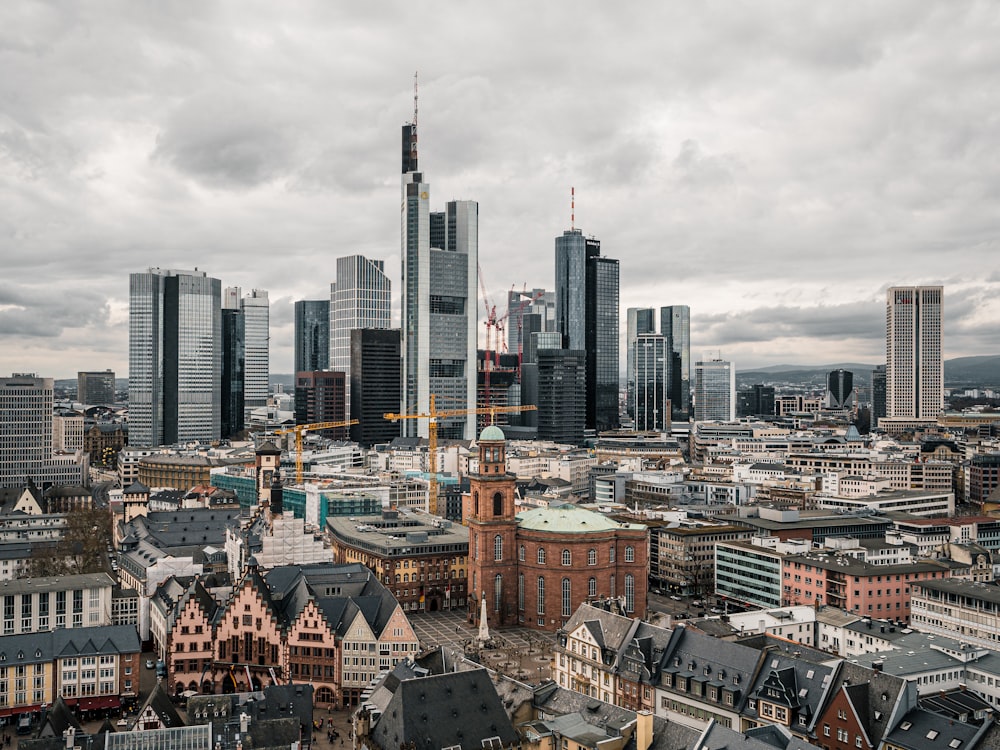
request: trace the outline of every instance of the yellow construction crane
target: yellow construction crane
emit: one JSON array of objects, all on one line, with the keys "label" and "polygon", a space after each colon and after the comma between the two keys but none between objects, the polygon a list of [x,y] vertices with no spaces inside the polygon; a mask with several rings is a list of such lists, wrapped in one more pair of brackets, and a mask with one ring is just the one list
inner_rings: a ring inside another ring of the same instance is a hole
[{"label": "yellow construction crane", "polygon": [[430,406],[427,413],[386,413],[382,416],[389,421],[396,421],[407,419],[428,419],[429,466],[428,509],[431,514],[439,515],[437,484],[437,421],[442,418],[457,416],[489,414],[495,417],[499,413],[512,413],[537,410],[537,406],[533,405],[515,406],[494,406],[477,408],[438,410],[435,403],[435,394],[430,394]]},{"label": "yellow construction crane", "polygon": [[315,423],[298,425],[286,429],[274,431],[276,435],[287,434],[295,434],[296,461],[296,483],[301,485],[303,476],[303,436],[305,432],[316,430],[340,428],[358,424],[359,420],[348,420],[344,421]]}]

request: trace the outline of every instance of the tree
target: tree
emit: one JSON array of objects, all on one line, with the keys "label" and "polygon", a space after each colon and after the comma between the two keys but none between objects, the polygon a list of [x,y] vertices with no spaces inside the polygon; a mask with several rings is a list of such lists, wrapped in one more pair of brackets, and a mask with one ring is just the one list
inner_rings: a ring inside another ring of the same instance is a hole
[{"label": "tree", "polygon": [[105,559],[106,549],[112,538],[111,515],[107,509],[93,508],[79,508],[67,513],[63,536],[54,546],[47,545],[34,548],[31,555],[30,573],[32,577],[39,576],[68,575],[106,571]]}]

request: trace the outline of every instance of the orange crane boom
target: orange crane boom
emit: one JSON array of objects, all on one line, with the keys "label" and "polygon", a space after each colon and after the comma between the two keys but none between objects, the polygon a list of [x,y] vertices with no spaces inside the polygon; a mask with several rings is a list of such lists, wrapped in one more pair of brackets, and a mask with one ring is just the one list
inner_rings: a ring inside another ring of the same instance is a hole
[{"label": "orange crane boom", "polygon": [[428,500],[428,512],[434,515],[439,515],[437,484],[437,420],[447,417],[485,414],[510,413],[537,410],[537,406],[533,405],[513,406],[496,406],[477,408],[440,410],[436,408],[435,394],[430,394],[430,406],[427,413],[386,413],[382,416],[389,421],[397,421],[405,419],[429,419],[428,435],[429,453],[428,461],[429,475]]},{"label": "orange crane boom", "polygon": [[301,485],[303,476],[303,461],[302,457],[303,449],[303,436],[305,432],[315,430],[340,428],[358,424],[359,420],[345,420],[347,421],[327,422],[304,424],[281,430],[277,430],[274,434],[278,435],[285,434],[295,434],[296,460],[296,483]]}]

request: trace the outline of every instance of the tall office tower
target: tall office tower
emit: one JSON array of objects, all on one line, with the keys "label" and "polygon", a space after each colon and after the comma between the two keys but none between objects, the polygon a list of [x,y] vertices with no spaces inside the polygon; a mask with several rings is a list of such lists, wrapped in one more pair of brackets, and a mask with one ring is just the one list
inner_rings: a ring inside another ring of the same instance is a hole
[{"label": "tall office tower", "polygon": [[243,297],[240,302],[244,318],[245,331],[244,390],[244,402],[245,422],[249,426],[249,413],[253,408],[266,406],[270,392],[269,377],[269,305],[268,293],[264,290],[253,289],[249,294]]},{"label": "tall office tower", "polygon": [[627,315],[626,355],[627,359],[626,370],[626,412],[631,419],[636,420],[636,343],[639,335],[643,334],[656,333],[655,322],[655,311],[651,308],[628,308]]},{"label": "tall office tower", "polygon": [[134,446],[152,446],[182,442],[218,440],[221,427],[221,283],[204,272],[152,268],[145,272],[130,274],[129,350],[129,443]]},{"label": "tall office tower", "polygon": [[507,317],[507,341],[508,351],[512,353],[522,352],[529,342],[529,335],[524,329],[523,324],[519,326],[525,316],[533,315],[539,316],[540,326],[537,330],[547,332],[555,330],[555,293],[541,288],[518,291],[512,290],[508,292]]},{"label": "tall office tower", "polygon": [[634,363],[635,380],[634,407],[635,430],[664,432],[669,431],[671,418],[669,394],[670,372],[665,338],[661,335],[653,333],[643,333],[638,336],[635,342]]},{"label": "tall office tower", "polygon": [[[342,371],[304,371],[295,373],[295,411],[296,424],[312,424],[324,422],[346,422],[347,404],[345,399],[347,375]],[[326,438],[340,440],[347,439],[349,432],[347,426],[326,429],[316,431]]]},{"label": "tall office tower", "polygon": [[735,369],[731,362],[717,359],[695,362],[695,369],[694,421],[735,421]]},{"label": "tall office tower", "polygon": [[871,376],[872,390],[872,405],[871,424],[872,428],[876,428],[878,419],[886,417],[886,369],[885,365],[877,365],[873,371]]},{"label": "tall office tower", "polygon": [[839,410],[852,408],[853,402],[853,372],[841,369],[829,372],[827,379],[827,384],[826,407]]},{"label": "tall office tower", "polygon": [[51,461],[53,453],[53,396],[54,382],[52,378],[39,378],[32,374],[15,373],[9,377],[0,378],[0,487],[20,486],[27,478],[38,480],[45,470],[46,464]]},{"label": "tall office tower", "polygon": [[669,396],[672,404],[672,419],[678,421],[687,421],[691,414],[691,395],[690,390],[691,370],[690,347],[690,308],[686,305],[661,306],[660,332],[666,340],[668,350],[671,354],[671,384]]},{"label": "tall office tower", "polygon": [[353,329],[351,333],[351,385],[350,418],[359,420],[359,424],[350,426],[350,439],[367,448],[378,443],[386,443],[400,436],[400,424],[383,419],[383,414],[397,411],[400,404],[400,352],[401,338],[399,329]]},{"label": "tall office tower", "polygon": [[775,387],[762,384],[754,384],[748,389],[739,391],[737,395],[737,416],[741,417],[762,416],[773,416],[775,412]]},{"label": "tall office tower", "polygon": [[116,387],[115,372],[109,369],[104,371],[89,372],[83,371],[78,372],[77,383],[77,401],[87,405],[112,405],[116,403]]},{"label": "tall office tower", "polygon": [[330,300],[298,300],[294,305],[295,328],[294,355],[294,372],[330,370],[329,362],[330,340]]},{"label": "tall office tower", "polygon": [[533,363],[535,360],[535,354],[537,338],[534,334],[543,333],[548,333],[557,337],[557,341],[561,343],[561,339],[556,332],[547,332],[543,331],[543,320],[539,314],[526,314],[522,316],[521,325],[521,348],[520,352],[522,367],[524,363]]},{"label": "tall office tower", "polygon": [[585,237],[580,229],[570,229],[555,239],[556,295],[556,325],[562,335],[563,349],[585,350],[587,358],[587,428],[599,432],[617,428],[619,424],[618,394],[619,386],[619,261],[600,256],[600,241]]},{"label": "tall office tower", "polygon": [[[431,243],[431,217],[429,209],[429,187],[418,170],[416,123],[403,125],[401,226],[402,290],[402,411],[428,413],[432,392],[438,399],[438,409],[472,409],[476,402],[476,389],[478,225],[478,204],[474,201],[454,201],[447,203],[445,212],[434,220],[434,244]],[[437,428],[438,437],[472,440],[476,437],[474,415],[439,420]],[[417,419],[402,421],[404,436],[428,437],[428,420]]]},{"label": "tall office tower", "polygon": [[942,286],[914,287],[890,287],[887,291],[886,326],[886,413],[887,418],[918,419],[936,419],[943,406],[942,312],[943,290]]},{"label": "tall office tower", "polygon": [[391,311],[390,280],[384,270],[384,260],[370,260],[360,255],[351,255],[336,259],[336,281],[331,284],[330,319],[330,369],[344,373],[347,377],[346,403],[350,405],[351,331],[355,329],[386,329],[390,327]]},{"label": "tall office tower", "polygon": [[585,435],[587,397],[586,390],[586,353],[581,350],[551,349],[541,348],[536,351],[536,364],[532,366],[537,372],[537,439],[575,445],[583,444]]},{"label": "tall office tower", "polygon": [[225,297],[226,304],[235,306],[224,306],[221,311],[222,325],[222,364],[221,387],[221,437],[228,439],[235,437],[244,430],[245,418],[244,384],[245,344],[245,319],[243,311],[239,309],[239,295],[234,301]]}]

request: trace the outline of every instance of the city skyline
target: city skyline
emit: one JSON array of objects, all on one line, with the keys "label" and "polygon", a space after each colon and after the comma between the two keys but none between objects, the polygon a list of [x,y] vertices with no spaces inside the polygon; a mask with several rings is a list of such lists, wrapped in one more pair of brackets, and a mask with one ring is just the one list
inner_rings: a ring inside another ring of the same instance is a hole
[{"label": "city skyline", "polygon": [[[602,252],[621,261],[621,309],[675,304],[691,306],[691,357],[719,350],[740,369],[790,362],[880,361],[884,353],[884,297],[890,285],[944,285],[948,294],[943,357],[1000,353],[1000,275],[993,269],[1000,219],[992,197],[997,134],[987,124],[996,110],[997,15],[991,4],[893,4],[826,11],[774,2],[751,8],[644,8],[625,17],[609,8],[510,6],[454,10],[446,20],[401,3],[397,15],[306,4],[291,11],[263,6],[207,6],[196,9],[88,7],[70,11],[18,5],[0,8],[6,69],[0,143],[0,244],[6,263],[0,294],[0,370],[71,379],[80,370],[128,371],[128,273],[144,267],[199,268],[235,287],[268,289],[271,303],[271,372],[292,372],[294,301],[325,298],[336,273],[331,259],[355,253],[384,262],[393,283],[393,326],[399,325],[399,126],[412,115],[412,71],[420,69],[420,155],[440,202],[474,198],[480,205],[479,255],[492,303],[500,309],[510,288],[553,288],[551,238],[574,226],[602,240]],[[422,34],[440,42],[416,55],[403,41]],[[518,39],[518,61],[501,52]]]}]

